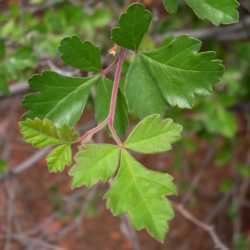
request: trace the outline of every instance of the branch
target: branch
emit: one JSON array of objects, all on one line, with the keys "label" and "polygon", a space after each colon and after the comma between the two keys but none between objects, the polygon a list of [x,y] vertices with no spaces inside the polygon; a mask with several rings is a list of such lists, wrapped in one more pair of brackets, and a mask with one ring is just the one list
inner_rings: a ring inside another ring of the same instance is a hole
[{"label": "branch", "polygon": [[201,221],[195,217],[187,210],[183,207],[183,205],[175,203],[174,206],[175,209],[185,218],[189,221],[194,224],[201,229],[209,234],[214,243],[215,247],[215,249],[224,250],[228,250],[230,249],[226,246],[224,244],[220,239],[216,233],[213,226],[212,226]]},{"label": "branch", "polygon": [[248,16],[242,20],[237,24],[229,26],[223,27],[214,27],[210,28],[193,30],[193,29],[168,32],[162,35],[158,36],[156,36],[156,41],[159,42],[163,39],[168,36],[173,36],[188,35],[202,39],[216,39],[220,41],[229,41],[240,40],[249,39],[250,37],[250,17]]},{"label": "branch", "polygon": [[34,164],[43,158],[51,149],[51,147],[43,149],[42,149],[38,151],[30,157],[23,162],[18,165],[12,169],[11,169],[4,174],[0,176],[0,182],[3,181],[7,180],[27,170],[33,166],[34,166]]}]

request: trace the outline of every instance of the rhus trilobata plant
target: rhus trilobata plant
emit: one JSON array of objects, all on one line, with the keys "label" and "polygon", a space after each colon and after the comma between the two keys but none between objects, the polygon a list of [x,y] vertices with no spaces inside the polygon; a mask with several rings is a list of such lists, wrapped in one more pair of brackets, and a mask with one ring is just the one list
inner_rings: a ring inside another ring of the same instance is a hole
[{"label": "rhus trilobata plant", "polygon": [[[159,47],[151,51],[140,51],[140,45],[143,38],[148,31],[152,20],[152,13],[141,4],[135,3],[129,6],[126,12],[121,15],[117,26],[112,29],[112,40],[116,45],[116,56],[113,63],[106,68],[102,67],[100,49],[88,41],[83,42],[76,36],[63,39],[60,45],[59,50],[64,63],[82,71],[91,73],[86,77],[69,77],[50,71],[46,71],[39,75],[33,76],[30,81],[31,93],[24,98],[23,105],[27,110],[20,124],[20,129],[25,141],[37,148],[55,146],[47,157],[48,168],[50,172],[59,172],[64,170],[66,166],[73,165],[69,171],[72,181],[72,187],[76,188],[85,186],[91,187],[100,182],[110,182],[110,187],[104,196],[107,207],[115,215],[127,214],[130,222],[137,230],[146,229],[156,240],[163,241],[168,230],[168,221],[172,219],[174,215],[171,203],[166,197],[177,193],[173,178],[168,174],[150,170],[144,166],[134,158],[131,152],[146,154],[158,153],[170,150],[173,144],[181,138],[182,126],[176,123],[172,119],[164,118],[167,106],[176,106],[180,108],[191,108],[197,95],[207,95],[211,93],[213,86],[222,76],[224,69],[221,61],[217,59],[214,52],[200,52],[201,42],[189,36],[171,37],[166,38]],[[95,88],[94,104],[96,118],[98,125],[81,135],[74,128],[82,115],[92,88]],[[115,144],[93,144],[93,136],[105,128],[109,130]],[[141,119],[125,140],[121,139],[128,125],[128,112]],[[230,22],[229,17],[225,12],[225,21],[219,10],[215,13],[215,19],[210,15],[215,24]],[[127,55],[133,55],[127,72],[123,73],[123,65]],[[164,1],[166,7],[173,11],[177,9],[176,1]],[[72,144],[79,144],[78,151],[72,160]],[[206,9],[200,9],[195,5],[200,11],[195,11],[205,19]],[[196,1],[186,0],[190,7]],[[110,77],[114,71],[113,82]],[[232,8],[236,11],[234,4]]]}]

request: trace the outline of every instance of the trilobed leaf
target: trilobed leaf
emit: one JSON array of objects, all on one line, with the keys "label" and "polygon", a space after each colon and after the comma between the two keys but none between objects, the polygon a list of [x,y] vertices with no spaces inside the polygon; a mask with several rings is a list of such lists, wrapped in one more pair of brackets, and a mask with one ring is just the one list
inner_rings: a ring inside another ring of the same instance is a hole
[{"label": "trilobed leaf", "polygon": [[74,37],[70,37],[63,39],[59,48],[61,55],[62,58],[65,63],[81,70],[96,72],[100,71],[101,67],[101,54],[100,49],[91,43],[87,41],[83,42],[76,36],[72,36]]},{"label": "trilobed leaf", "polygon": [[211,93],[214,84],[219,80],[223,73],[224,69],[221,61],[217,59],[214,52],[199,52],[201,45],[199,40],[186,36],[169,39],[163,43],[161,47],[150,52],[144,53],[139,53],[131,64],[126,77],[127,95],[129,107],[130,111],[140,117],[155,113],[163,114],[165,110],[166,102],[173,106],[177,106],[181,108],[190,108],[194,102],[195,95],[206,95]]},{"label": "trilobed leaf", "polygon": [[128,137],[125,143],[126,147],[135,151],[143,153],[152,153],[163,152],[171,149],[171,145],[178,140],[181,136],[182,126],[173,122],[172,119],[161,119],[160,115],[151,115],[142,120],[133,130]]},{"label": "trilobed leaf", "polygon": [[131,223],[137,230],[146,229],[152,236],[161,241],[163,241],[166,233],[168,230],[168,226],[167,221],[173,218],[174,214],[173,210],[169,202],[165,196],[175,194],[176,190],[175,186],[172,181],[172,177],[166,174],[155,172],[147,169],[138,162],[131,156],[124,149],[121,154],[120,168],[118,173],[114,180],[110,189],[105,196],[107,200],[107,205],[111,210],[114,215],[128,214],[129,219]]},{"label": "trilobed leaf", "polygon": [[42,119],[36,118],[34,119],[27,119],[19,123],[21,133],[23,137],[26,142],[32,144],[35,148],[40,148],[52,145],[67,144],[71,144],[75,142],[78,137],[78,133],[72,128],[67,125],[63,125],[63,126],[59,128],[54,125],[50,120],[46,119],[40,120]]},{"label": "trilobed leaf", "polygon": [[138,49],[142,40],[144,36],[147,32],[152,19],[152,15],[151,12],[145,9],[144,5],[137,3],[129,5],[129,6],[126,12],[122,14],[119,20],[118,26],[112,29],[112,41],[121,46],[122,47],[134,50]]},{"label": "trilobed leaf", "polygon": [[113,176],[118,166],[119,154],[119,148],[113,145],[107,144],[88,144],[80,149],[75,158],[75,164],[71,170],[69,174],[73,177],[72,185],[74,188],[82,186],[94,186],[97,182],[101,181],[106,182],[109,178]]}]

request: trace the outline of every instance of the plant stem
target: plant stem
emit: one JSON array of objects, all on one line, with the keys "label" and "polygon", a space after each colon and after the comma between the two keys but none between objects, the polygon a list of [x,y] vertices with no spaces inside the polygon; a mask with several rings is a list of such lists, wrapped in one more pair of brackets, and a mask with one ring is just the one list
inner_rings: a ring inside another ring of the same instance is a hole
[{"label": "plant stem", "polygon": [[126,55],[126,50],[123,48],[121,48],[117,63],[117,65],[114,77],[114,82],[113,86],[111,99],[109,111],[108,119],[108,123],[112,128],[113,126],[114,120],[116,108],[117,99],[119,87],[120,79],[122,70],[122,66]]},{"label": "plant stem", "polygon": [[97,133],[105,127],[108,123],[107,117],[105,120],[100,123],[95,127],[89,130],[84,134],[80,137],[78,141],[81,141],[79,142],[84,143],[88,141]]},{"label": "plant stem", "polygon": [[113,68],[117,62],[118,60],[118,56],[112,63],[102,70],[101,74],[105,76],[109,73],[110,73]]},{"label": "plant stem", "polygon": [[89,130],[83,135],[79,138],[78,142],[84,143],[88,141],[97,133],[101,130],[107,125],[108,125],[109,129],[114,140],[119,146],[122,146],[122,143],[119,137],[116,132],[115,128],[113,126],[116,109],[117,99],[122,68],[123,63],[126,55],[126,50],[123,48],[121,48],[118,58],[110,65],[105,69],[102,72],[104,75],[109,73],[114,65],[117,63],[117,65],[114,76],[114,81],[111,98],[109,112],[107,118],[95,127]]}]

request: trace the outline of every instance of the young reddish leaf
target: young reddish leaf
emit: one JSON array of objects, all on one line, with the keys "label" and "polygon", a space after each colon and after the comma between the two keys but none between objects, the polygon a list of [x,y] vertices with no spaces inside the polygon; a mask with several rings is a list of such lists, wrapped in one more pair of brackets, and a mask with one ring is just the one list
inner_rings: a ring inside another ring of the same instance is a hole
[{"label": "young reddish leaf", "polygon": [[139,47],[142,40],[144,36],[147,32],[149,28],[152,19],[152,15],[151,12],[145,9],[144,5],[137,3],[133,4],[132,4],[128,7],[127,12],[122,14],[119,20],[118,26],[112,29],[112,41],[119,45],[119,46],[133,50],[137,50]]},{"label": "young reddish leaf", "polygon": [[94,72],[99,72],[101,69],[101,54],[100,49],[95,46],[91,43],[87,41],[83,42],[76,36],[72,36],[74,37],[70,37],[63,39],[59,48],[60,52],[61,52],[61,56],[65,63],[81,70],[89,71]]}]

